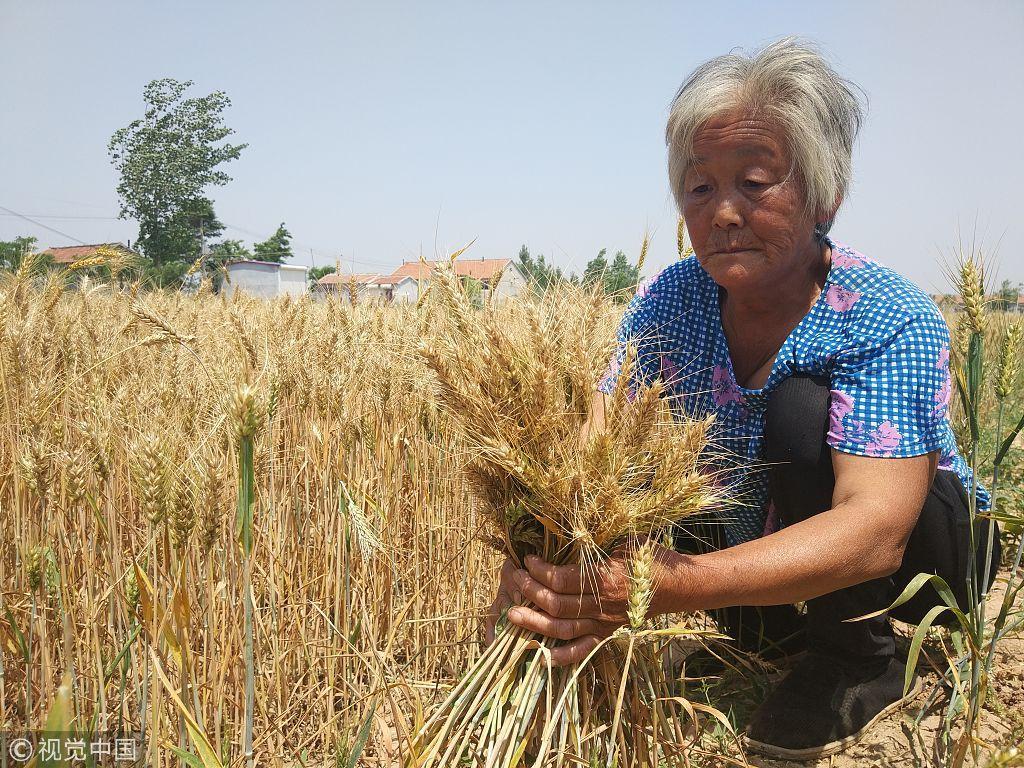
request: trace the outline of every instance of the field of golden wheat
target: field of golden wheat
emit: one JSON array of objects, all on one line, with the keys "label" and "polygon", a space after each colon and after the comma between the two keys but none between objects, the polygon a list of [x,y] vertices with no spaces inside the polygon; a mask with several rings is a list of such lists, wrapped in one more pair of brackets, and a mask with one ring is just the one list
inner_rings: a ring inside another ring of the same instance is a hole
[{"label": "field of golden wheat", "polygon": [[[251,753],[255,765],[397,765],[410,733],[480,653],[480,615],[492,598],[498,558],[466,481],[467,448],[440,408],[436,380],[420,351],[441,322],[429,305],[350,304],[346,299],[226,299],[203,289],[197,295],[95,286],[68,292],[63,279],[12,275],[0,290],[0,532],[0,721],[7,731],[74,724],[80,732],[143,732],[147,765],[245,765],[247,758],[246,697],[252,696]],[[484,307],[480,311],[518,317],[538,301],[559,302],[556,312],[566,334],[612,339],[621,307],[582,289]],[[253,438],[251,508],[239,509],[239,484],[246,482],[237,444],[245,430]],[[477,357],[483,351],[468,343],[460,354]]]}]

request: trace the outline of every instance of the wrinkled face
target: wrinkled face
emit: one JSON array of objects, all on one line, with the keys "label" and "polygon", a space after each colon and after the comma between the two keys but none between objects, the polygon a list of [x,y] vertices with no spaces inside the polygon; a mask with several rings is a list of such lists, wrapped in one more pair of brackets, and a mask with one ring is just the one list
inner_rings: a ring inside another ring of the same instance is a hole
[{"label": "wrinkled face", "polygon": [[683,214],[697,259],[716,282],[727,290],[749,291],[761,288],[770,290],[800,271],[805,271],[820,258],[820,248],[813,237],[814,217],[805,213],[803,188],[796,175],[790,173],[791,158],[780,130],[763,118],[745,112],[735,111],[712,118],[695,136],[693,148],[696,161],[688,170],[683,180]]}]

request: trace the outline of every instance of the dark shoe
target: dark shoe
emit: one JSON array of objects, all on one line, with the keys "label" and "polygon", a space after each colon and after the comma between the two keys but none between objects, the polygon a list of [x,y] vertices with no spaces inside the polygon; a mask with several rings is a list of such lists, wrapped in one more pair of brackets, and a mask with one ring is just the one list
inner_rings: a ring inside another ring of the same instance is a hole
[{"label": "dark shoe", "polygon": [[770,694],[754,714],[744,737],[744,746],[753,752],[777,758],[793,760],[810,760],[832,755],[859,741],[878,720],[899,708],[921,690],[920,682],[916,677],[907,696],[903,696],[905,662],[893,657],[855,661],[810,651]]}]

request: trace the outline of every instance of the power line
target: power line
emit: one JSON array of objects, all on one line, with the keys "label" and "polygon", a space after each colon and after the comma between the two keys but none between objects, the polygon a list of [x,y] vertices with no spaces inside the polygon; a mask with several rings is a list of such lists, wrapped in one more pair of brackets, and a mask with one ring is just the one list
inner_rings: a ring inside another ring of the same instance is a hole
[{"label": "power line", "polygon": [[[22,214],[0,205],[0,216],[12,216],[24,220],[41,228],[82,245],[88,244],[80,239],[41,222],[40,219],[53,220],[91,220],[118,221],[121,217],[45,214]],[[357,259],[353,257],[349,258],[353,264],[357,263],[361,265],[381,267],[393,269],[394,265],[389,263],[362,259]],[[255,238],[263,238],[263,234],[226,222],[221,222],[226,228],[236,230]],[[295,256],[295,253],[281,252],[275,252],[261,255],[274,256]],[[311,255],[314,250],[329,254],[329,249],[317,248],[309,248]],[[337,257],[329,255],[320,256],[329,260]],[[296,242],[297,247],[303,245]]]},{"label": "power line", "polygon": [[3,206],[0,206],[0,210],[4,211],[13,216],[17,217],[65,238],[76,242],[82,245],[87,245],[84,241],[33,219]]},{"label": "power line", "polygon": [[[22,217],[29,217],[35,219],[62,220],[117,220],[121,217],[111,216],[94,216],[70,215],[35,214],[26,214]],[[19,214],[7,213],[0,213],[0,216],[19,216]]]}]

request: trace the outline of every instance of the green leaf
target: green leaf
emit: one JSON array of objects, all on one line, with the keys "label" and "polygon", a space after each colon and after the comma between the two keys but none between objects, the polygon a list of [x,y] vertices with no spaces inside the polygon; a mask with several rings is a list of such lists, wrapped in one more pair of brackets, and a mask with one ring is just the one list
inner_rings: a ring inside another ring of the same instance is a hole
[{"label": "green leaf", "polygon": [[14,634],[23,658],[24,663],[29,663],[29,654],[27,642],[23,634],[18,627],[12,614],[8,606],[4,604],[4,610],[8,623]]},{"label": "green leaf", "polygon": [[253,443],[250,437],[242,437],[239,446],[239,483],[236,520],[236,528],[242,550],[247,556],[251,554],[253,543],[253,508],[255,501],[255,488],[253,458]]},{"label": "green leaf", "polygon": [[909,649],[905,675],[904,696],[909,692],[916,668],[920,650],[928,630],[934,621],[942,612],[949,610],[948,606],[942,605],[936,605],[928,612],[919,624],[913,636]]},{"label": "green leaf", "polygon": [[156,673],[165,687],[166,691],[179,711],[185,724],[189,737],[199,756],[202,768],[224,768],[207,736],[191,714],[188,708],[178,695],[175,688],[166,675],[155,651],[151,646],[150,655]]},{"label": "green leaf", "polygon": [[358,763],[364,749],[368,740],[377,703],[377,697],[374,697],[370,705],[368,713],[357,734],[351,749],[348,754],[345,768],[357,768]]},{"label": "green leaf", "polygon": [[204,768],[203,764],[200,758],[192,753],[181,749],[179,747],[172,745],[168,745],[170,750],[178,757],[193,768]]},{"label": "green leaf", "polygon": [[949,586],[942,577],[935,574],[921,573],[914,577],[895,601],[887,607],[862,616],[844,620],[848,622],[859,621],[875,617],[888,612],[904,604],[914,597],[924,586],[931,584],[947,608],[953,613],[964,628],[969,628],[970,624],[965,614],[961,611]]},{"label": "green leaf", "polygon": [[1024,414],[1020,419],[1008,435],[1003,441],[998,451],[994,460],[994,465],[999,466],[1012,446],[1017,437],[1024,428]]}]

